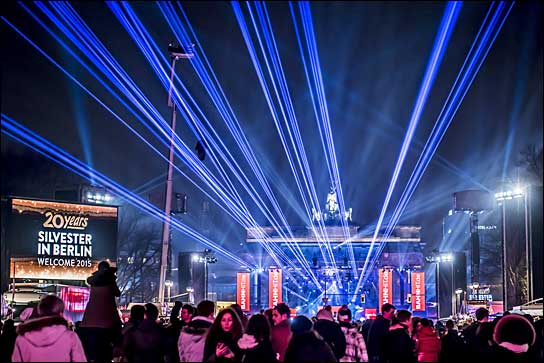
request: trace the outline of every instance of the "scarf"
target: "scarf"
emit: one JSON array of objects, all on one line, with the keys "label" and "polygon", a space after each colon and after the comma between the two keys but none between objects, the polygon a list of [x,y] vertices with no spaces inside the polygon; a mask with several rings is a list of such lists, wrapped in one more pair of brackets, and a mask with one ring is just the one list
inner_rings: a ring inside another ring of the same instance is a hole
[{"label": "scarf", "polygon": [[516,354],[524,353],[528,351],[529,347],[529,345],[528,344],[524,344],[520,345],[508,342],[503,342],[498,345]]}]

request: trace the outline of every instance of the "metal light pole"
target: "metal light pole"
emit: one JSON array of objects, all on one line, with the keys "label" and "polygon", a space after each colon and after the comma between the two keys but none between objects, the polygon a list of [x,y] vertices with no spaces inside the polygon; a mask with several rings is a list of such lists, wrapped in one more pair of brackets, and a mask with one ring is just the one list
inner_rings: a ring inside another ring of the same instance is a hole
[{"label": "metal light pole", "polygon": [[208,249],[205,249],[204,254],[204,258],[203,256],[202,261],[204,264],[204,278],[205,282],[204,287],[204,299],[208,300],[208,264],[212,264],[217,262],[217,258],[214,256],[212,251]]},{"label": "metal light pole", "polygon": [[176,61],[182,58],[192,58],[194,53],[183,53],[179,47],[175,47],[171,44],[168,49],[172,58],[170,85],[168,95],[168,106],[172,108],[172,131],[170,143],[168,169],[167,174],[165,206],[164,211],[167,219],[163,223],[162,239],[161,262],[159,286],[159,302],[164,303],[164,295],[168,256],[168,252],[170,237],[170,228],[172,189],[172,182],[174,155],[174,139],[176,124],[176,106],[172,99],[173,80]]}]

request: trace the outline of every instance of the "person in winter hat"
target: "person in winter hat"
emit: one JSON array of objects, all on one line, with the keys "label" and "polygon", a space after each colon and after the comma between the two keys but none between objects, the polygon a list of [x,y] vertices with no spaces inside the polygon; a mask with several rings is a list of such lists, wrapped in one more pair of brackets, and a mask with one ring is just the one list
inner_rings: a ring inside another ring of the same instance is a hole
[{"label": "person in winter hat", "polygon": [[357,326],[351,325],[352,317],[351,309],[340,309],[338,312],[338,316],[339,324],[346,340],[346,346],[345,355],[339,360],[342,362],[368,362],[368,355],[365,342],[362,334],[358,330]]},{"label": "person in winter hat", "polygon": [[38,306],[38,318],[29,320],[17,327],[17,337],[12,357],[12,362],[31,362],[35,361],[46,362],[86,362],[87,360],[81,342],[76,333],[68,329],[68,322],[63,318],[64,304],[62,300],[56,296],[49,295],[42,298]]},{"label": "person in winter hat", "polygon": [[493,332],[493,341],[497,344],[492,347],[492,357],[493,361],[524,362],[529,362],[532,360],[528,349],[535,343],[536,333],[532,324],[523,316],[516,314],[511,314],[501,318],[496,325]]}]

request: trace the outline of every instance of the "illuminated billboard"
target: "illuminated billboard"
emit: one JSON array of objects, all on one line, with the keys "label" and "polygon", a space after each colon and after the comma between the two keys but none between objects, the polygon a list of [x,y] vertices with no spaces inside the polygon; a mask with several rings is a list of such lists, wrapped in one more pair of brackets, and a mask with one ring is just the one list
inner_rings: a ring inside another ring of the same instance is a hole
[{"label": "illuminated billboard", "polygon": [[116,261],[118,207],[68,203],[62,202],[12,198],[11,203],[11,210],[7,220],[6,237],[10,259],[10,277],[27,278],[78,280],[87,278],[96,268],[97,261],[106,260]]}]

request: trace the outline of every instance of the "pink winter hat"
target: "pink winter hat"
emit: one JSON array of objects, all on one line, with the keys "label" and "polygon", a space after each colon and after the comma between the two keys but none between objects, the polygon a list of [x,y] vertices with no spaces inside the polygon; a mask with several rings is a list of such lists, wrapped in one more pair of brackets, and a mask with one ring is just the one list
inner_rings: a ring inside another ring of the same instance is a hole
[{"label": "pink winter hat", "polygon": [[499,320],[494,329],[493,336],[493,340],[498,344],[505,342],[520,345],[527,344],[531,346],[535,343],[536,333],[532,324],[524,317],[518,314],[510,314],[499,319]]}]

